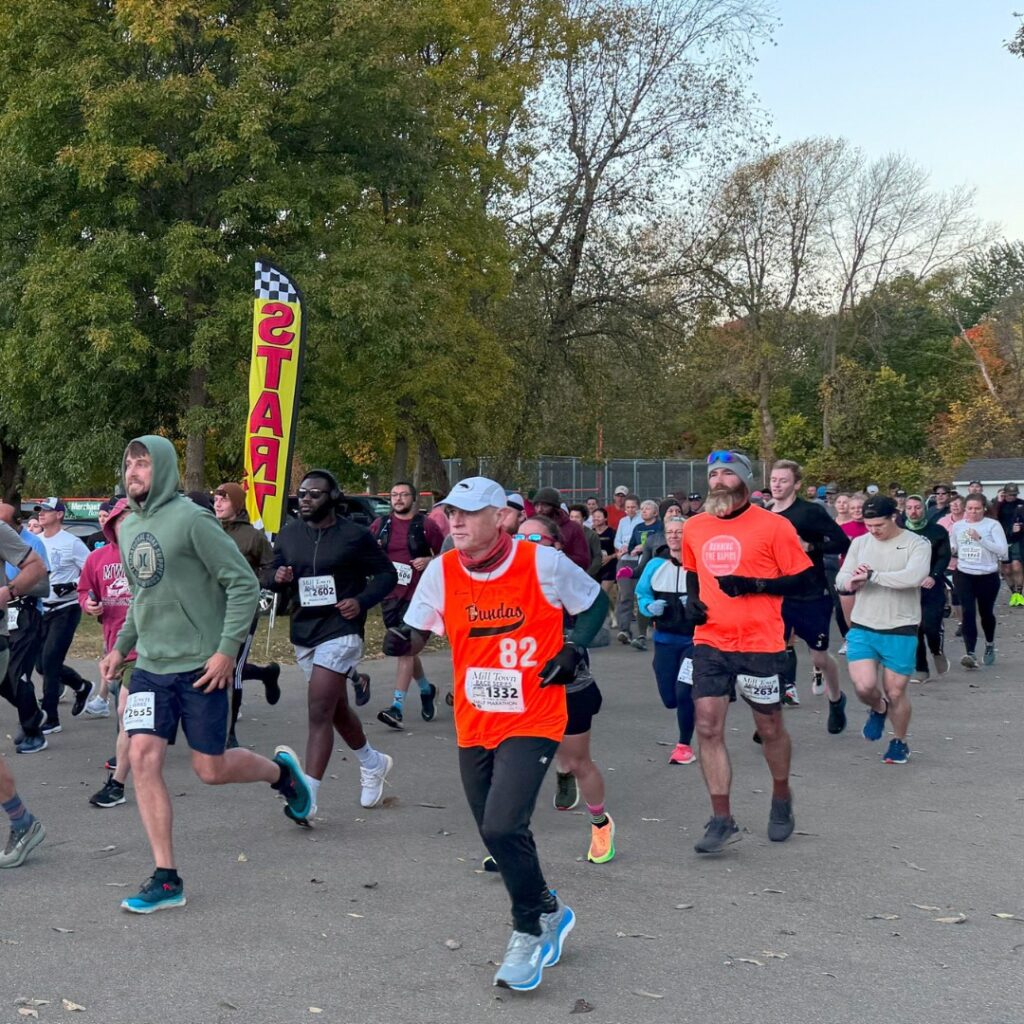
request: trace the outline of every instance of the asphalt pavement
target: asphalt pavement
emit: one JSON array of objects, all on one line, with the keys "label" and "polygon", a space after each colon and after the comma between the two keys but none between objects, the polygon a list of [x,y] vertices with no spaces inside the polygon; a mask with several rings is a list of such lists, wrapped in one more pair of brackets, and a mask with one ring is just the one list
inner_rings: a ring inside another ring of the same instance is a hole
[{"label": "asphalt pavement", "polygon": [[[851,724],[839,738],[826,734],[827,698],[810,695],[808,658],[801,653],[801,706],[785,712],[793,740],[797,833],[783,845],[766,840],[771,784],[744,705],[731,707],[726,732],[734,767],[733,808],[744,838],[717,858],[701,858],[692,849],[710,813],[699,766],[668,766],[675,715],[659,706],[648,655],[618,645],[592,654],[605,705],[594,724],[593,749],[608,785],[608,809],[617,822],[617,857],[605,866],[585,862],[590,827],[584,810],[555,812],[551,773],[533,820],[547,879],[576,911],[578,921],[561,958],[534,993],[513,993],[491,986],[511,926],[507,899],[498,877],[479,870],[483,850],[460,789],[450,709],[440,702],[437,721],[424,724],[413,692],[404,732],[393,732],[374,718],[390,697],[390,665],[369,662],[375,695],[362,714],[372,743],[396,758],[385,807],[360,809],[357,759],[339,742],[322,787],[314,830],[301,830],[283,816],[281,802],[266,785],[206,787],[192,775],[182,742],[167,758],[179,869],[185,881],[188,907],[138,918],[117,907],[151,871],[149,852],[130,790],[127,805],[100,811],[86,801],[104,782],[103,759],[113,752],[113,720],[70,720],[41,755],[15,756],[10,738],[1,741],[23,799],[47,826],[47,840],[20,869],[0,872],[0,1023],[31,1019],[103,1024],[243,1024],[565,1021],[697,1024],[1024,1022],[1024,835],[1020,734],[1024,709],[1024,613],[1002,611],[997,666],[969,673],[957,665],[941,680],[913,686],[912,759],[905,767],[881,764],[884,743],[867,743],[859,733],[864,718],[842,668]],[[282,741],[304,753],[305,691],[297,668],[286,667],[281,704],[267,708],[257,683],[245,703],[238,733],[244,744],[268,755]],[[442,653],[426,657],[429,677],[444,691],[451,685],[450,660]],[[3,734],[16,731],[13,709],[3,704]]]}]

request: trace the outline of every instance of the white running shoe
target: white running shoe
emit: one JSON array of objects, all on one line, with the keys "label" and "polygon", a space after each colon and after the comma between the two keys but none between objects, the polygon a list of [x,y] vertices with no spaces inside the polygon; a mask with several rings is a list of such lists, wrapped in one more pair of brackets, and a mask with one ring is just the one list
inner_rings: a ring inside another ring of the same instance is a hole
[{"label": "white running shoe", "polygon": [[389,755],[378,752],[379,761],[377,767],[373,768],[361,767],[361,795],[360,802],[362,807],[369,808],[377,806],[382,802],[384,785],[393,766],[393,758]]},{"label": "white running shoe", "polygon": [[84,713],[87,717],[108,718],[110,714],[110,710],[108,700],[99,696],[96,696],[89,700],[84,707]]}]

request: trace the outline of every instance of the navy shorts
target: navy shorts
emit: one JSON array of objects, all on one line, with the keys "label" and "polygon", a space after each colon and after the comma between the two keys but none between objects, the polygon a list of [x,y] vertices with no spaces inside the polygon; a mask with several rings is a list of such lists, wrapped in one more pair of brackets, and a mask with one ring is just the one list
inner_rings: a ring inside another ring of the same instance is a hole
[{"label": "navy shorts", "polygon": [[406,598],[387,598],[381,602],[382,617],[385,628],[396,628],[404,625],[404,616],[410,605],[410,600]]},{"label": "navy shorts", "polygon": [[[181,673],[158,674],[135,668],[131,675],[128,703],[124,715],[124,729],[130,735],[155,735],[174,745],[179,722],[189,747],[199,753],[215,756],[223,754],[226,748],[229,705],[227,688],[222,688],[206,694],[192,686],[204,673],[204,669]],[[151,700],[146,698],[147,693],[153,695]]]},{"label": "navy shorts", "polygon": [[566,693],[568,719],[564,735],[569,736],[582,734],[590,731],[593,717],[599,713],[603,700],[601,692],[596,681],[580,690]]},{"label": "navy shorts", "polygon": [[810,600],[799,600],[791,598],[784,598],[782,606],[782,616],[787,640],[794,634],[806,643],[811,650],[824,651],[828,649],[830,626],[834,612],[834,606],[831,596],[824,595]]},{"label": "navy shorts", "polygon": [[786,652],[739,652],[721,651],[707,644],[697,644],[692,648],[693,670],[692,696],[695,701],[703,697],[727,697],[732,701],[741,696],[755,712],[769,713],[781,707],[781,681],[788,664]]}]

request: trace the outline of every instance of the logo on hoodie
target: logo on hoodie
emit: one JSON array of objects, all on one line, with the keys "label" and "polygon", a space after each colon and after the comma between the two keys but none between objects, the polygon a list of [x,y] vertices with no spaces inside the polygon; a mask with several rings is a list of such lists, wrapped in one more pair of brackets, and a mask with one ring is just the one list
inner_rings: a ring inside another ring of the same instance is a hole
[{"label": "logo on hoodie", "polygon": [[144,588],[155,586],[163,577],[165,566],[164,555],[156,537],[148,532],[142,532],[136,536],[131,545],[128,558],[129,567],[138,584]]}]

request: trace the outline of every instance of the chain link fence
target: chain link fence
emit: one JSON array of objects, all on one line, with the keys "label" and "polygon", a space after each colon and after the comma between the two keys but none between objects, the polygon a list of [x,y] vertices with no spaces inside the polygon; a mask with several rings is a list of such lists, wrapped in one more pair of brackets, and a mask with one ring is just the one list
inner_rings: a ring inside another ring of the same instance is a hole
[{"label": "chain link fence", "polygon": [[[496,458],[482,457],[478,460],[478,474],[498,479],[506,488],[529,491],[542,487],[556,487],[567,502],[582,501],[592,496],[609,502],[615,488],[623,484],[641,498],[660,498],[673,494],[706,493],[707,473],[705,460],[623,459],[591,461],[569,456],[543,456],[537,459],[517,460],[511,473],[504,473],[502,478],[497,476],[499,462]],[[460,459],[446,459],[445,464],[451,483],[464,477]],[[760,460],[751,460],[755,486],[766,486],[765,467]]]}]

